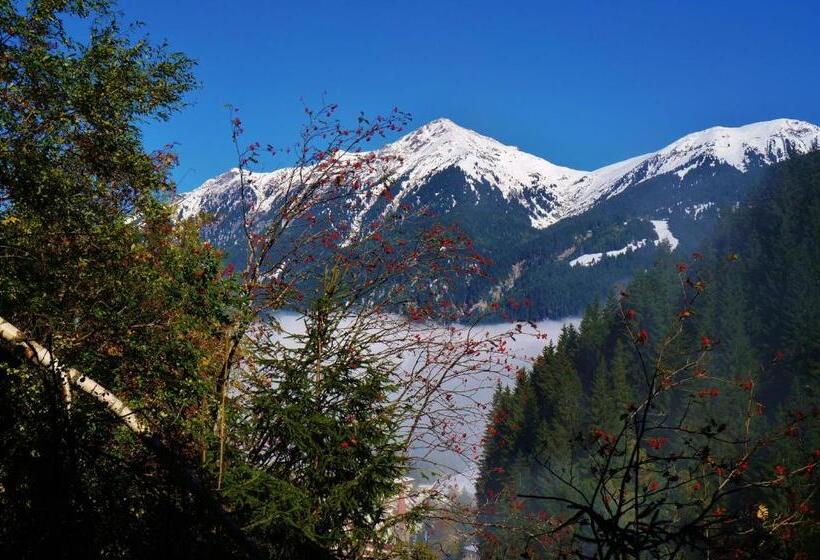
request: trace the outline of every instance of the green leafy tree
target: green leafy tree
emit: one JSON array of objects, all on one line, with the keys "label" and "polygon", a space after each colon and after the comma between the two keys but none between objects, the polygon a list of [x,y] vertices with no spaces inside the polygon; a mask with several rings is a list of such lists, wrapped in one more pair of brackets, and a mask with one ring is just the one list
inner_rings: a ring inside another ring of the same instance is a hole
[{"label": "green leafy tree", "polygon": [[[174,192],[167,170],[176,162],[171,152],[146,153],[138,126],[146,120],[166,118],[183,104],[183,95],[194,85],[191,60],[123,29],[108,2],[40,1],[28,4],[0,1],[0,303],[4,347],[0,353],[0,434],[5,452],[0,460],[1,545],[4,552],[19,557],[41,557],[50,550],[66,557],[180,555],[233,552],[243,545],[225,536],[221,505],[207,492],[207,474],[194,468],[203,451],[211,445],[209,408],[222,332],[238,304],[233,283],[222,278],[221,256],[199,240],[199,222],[174,223],[163,200]],[[66,29],[65,20],[73,19],[87,25],[85,38]]]}]

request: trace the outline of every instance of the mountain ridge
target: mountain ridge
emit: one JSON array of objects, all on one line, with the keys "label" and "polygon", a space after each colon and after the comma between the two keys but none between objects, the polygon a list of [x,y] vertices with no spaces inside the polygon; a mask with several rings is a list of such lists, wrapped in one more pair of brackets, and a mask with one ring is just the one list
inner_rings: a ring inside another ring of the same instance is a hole
[{"label": "mountain ridge", "polygon": [[[363,154],[375,153],[400,157],[402,161],[394,171],[402,185],[399,197],[416,190],[432,176],[449,168],[459,169],[474,192],[477,183],[486,182],[496,187],[505,200],[514,199],[527,209],[533,229],[544,229],[567,217],[580,214],[605,198],[610,198],[639,183],[659,175],[676,173],[681,180],[698,164],[726,164],[744,173],[752,165],[777,163],[793,155],[820,150],[820,127],[805,121],[784,118],[758,122],[736,127],[717,126],[688,134],[660,149],[589,171],[578,170],[562,166],[461,126],[443,116],[425,124],[381,148]],[[179,199],[180,217],[186,217],[199,211],[202,197],[235,183],[236,168],[207,181]],[[286,167],[268,172],[253,172],[258,207],[263,210],[272,206],[270,198],[278,195],[271,185],[294,168]]]}]

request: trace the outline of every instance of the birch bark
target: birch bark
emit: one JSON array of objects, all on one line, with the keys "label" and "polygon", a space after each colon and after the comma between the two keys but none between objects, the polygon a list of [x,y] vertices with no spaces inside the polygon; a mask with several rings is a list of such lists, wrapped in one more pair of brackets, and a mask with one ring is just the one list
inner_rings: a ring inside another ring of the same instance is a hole
[{"label": "birch bark", "polygon": [[52,368],[59,373],[63,382],[63,396],[68,406],[71,402],[70,384],[75,386],[101,403],[133,432],[139,435],[150,435],[149,426],[123,401],[99,383],[75,369],[61,365],[51,352],[39,343],[29,338],[12,324],[0,317],[0,339],[20,349],[22,353],[29,362],[45,368]]}]

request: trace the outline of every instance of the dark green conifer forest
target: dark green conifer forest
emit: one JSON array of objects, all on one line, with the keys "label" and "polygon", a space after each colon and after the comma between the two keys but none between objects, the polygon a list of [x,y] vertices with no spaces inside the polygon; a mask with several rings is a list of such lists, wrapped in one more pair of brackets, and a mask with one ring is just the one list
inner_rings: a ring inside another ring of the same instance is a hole
[{"label": "dark green conifer forest", "polygon": [[[566,327],[555,345],[549,345],[531,368],[520,375],[514,386],[496,390],[477,492],[484,528],[482,558],[638,557],[628,537],[634,531],[644,543],[646,558],[701,558],[708,554],[730,558],[809,558],[816,546],[817,475],[814,470],[820,451],[818,387],[820,275],[817,239],[820,234],[820,156],[809,155],[775,167],[761,179],[761,189],[720,225],[711,240],[681,263],[668,253],[617,291],[606,303],[588,306],[579,327]],[[638,504],[646,524],[636,524],[624,512],[611,509],[595,486],[604,478],[609,485],[636,476],[629,470],[601,474],[637,446],[648,456],[625,463],[639,468],[641,490],[650,496]],[[636,411],[655,392],[640,443],[636,445]],[[652,542],[651,532],[668,532],[666,542]],[[703,514],[714,523],[685,525]],[[720,532],[722,518],[732,531]],[[598,458],[612,459],[603,468]],[[602,539],[610,529],[612,541]]]}]

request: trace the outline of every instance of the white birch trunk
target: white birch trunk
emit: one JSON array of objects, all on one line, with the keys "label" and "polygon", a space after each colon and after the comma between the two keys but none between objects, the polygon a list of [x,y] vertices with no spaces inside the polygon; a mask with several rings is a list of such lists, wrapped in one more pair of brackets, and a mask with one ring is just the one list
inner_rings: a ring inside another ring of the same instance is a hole
[{"label": "white birch trunk", "polygon": [[147,445],[202,501],[213,513],[232,537],[247,553],[250,558],[263,558],[256,546],[226,512],[218,498],[212,495],[208,488],[204,486],[195,473],[156,437],[144,421],[120,399],[100,384],[76,370],[60,365],[55,357],[47,349],[37,342],[29,339],[17,328],[0,317],[0,339],[20,349],[27,360],[37,366],[56,369],[63,378],[101,403]]},{"label": "white birch trunk", "polygon": [[60,364],[50,351],[37,342],[29,339],[18,329],[0,316],[0,338],[21,349],[23,354],[28,361],[36,365],[47,368],[52,368],[59,373],[63,382],[63,398],[68,406],[71,402],[70,384],[74,385],[101,403],[133,432],[139,435],[148,435],[150,430],[147,424],[142,420],[119,398],[97,382],[73,368],[66,367]]}]

